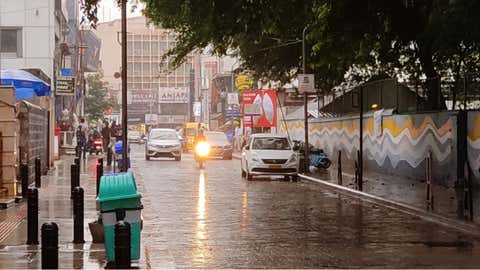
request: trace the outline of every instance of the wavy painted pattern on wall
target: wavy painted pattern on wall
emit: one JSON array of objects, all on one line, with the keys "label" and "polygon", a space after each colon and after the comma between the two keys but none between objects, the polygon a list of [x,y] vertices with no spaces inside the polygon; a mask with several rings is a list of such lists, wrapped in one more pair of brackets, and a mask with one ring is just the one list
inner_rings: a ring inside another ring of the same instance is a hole
[{"label": "wavy painted pattern on wall", "polygon": [[[452,144],[454,138],[453,129],[454,117],[444,117],[443,121],[435,120],[428,115],[396,115],[383,117],[382,130],[382,136],[374,137],[374,125],[373,118],[364,119],[364,153],[368,159],[375,161],[378,166],[385,167],[388,158],[392,167],[396,168],[401,161],[408,163],[412,168],[416,168],[423,162],[430,151],[437,162],[441,164],[449,161],[453,150]],[[352,119],[310,124],[310,141],[316,146],[322,148],[329,154],[339,150],[346,154],[349,159],[353,158],[358,148],[358,119]],[[304,140],[303,121],[297,121],[286,124],[293,139]]]},{"label": "wavy painted pattern on wall", "polygon": [[469,112],[468,117],[468,136],[467,140],[468,146],[468,157],[469,163],[476,178],[480,178],[480,120],[480,112]]}]

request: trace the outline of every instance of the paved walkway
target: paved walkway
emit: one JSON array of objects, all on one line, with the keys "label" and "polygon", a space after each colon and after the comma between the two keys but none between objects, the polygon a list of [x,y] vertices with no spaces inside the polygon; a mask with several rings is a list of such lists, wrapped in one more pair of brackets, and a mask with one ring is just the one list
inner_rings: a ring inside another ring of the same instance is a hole
[{"label": "paved walkway", "polygon": [[[96,219],[97,215],[95,199],[96,191],[94,169],[94,159],[89,159],[87,169],[82,165],[81,185],[84,189],[85,214],[84,218],[85,222],[84,231],[86,244],[73,244],[73,225],[72,204],[70,198],[70,166],[73,161],[73,156],[64,156],[61,161],[56,163],[56,169],[51,171],[47,176],[42,177],[42,186],[39,190],[39,229],[44,222],[56,222],[59,227],[59,268],[101,268],[105,263],[104,244],[93,244],[88,227],[88,223]],[[26,218],[26,204],[25,202],[7,210],[9,214],[3,213],[3,220],[0,224],[18,222],[19,217],[21,223],[8,232],[8,238],[0,233],[0,268],[41,268],[40,255],[40,246],[26,245],[27,225]],[[39,241],[41,241],[41,235],[39,231]]]}]

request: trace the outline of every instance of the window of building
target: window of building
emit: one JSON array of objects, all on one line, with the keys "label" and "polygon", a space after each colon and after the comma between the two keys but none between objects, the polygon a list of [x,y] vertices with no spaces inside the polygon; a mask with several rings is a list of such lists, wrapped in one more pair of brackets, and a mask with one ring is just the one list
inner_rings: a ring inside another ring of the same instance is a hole
[{"label": "window of building", "polygon": [[150,55],[150,42],[148,41],[144,42],[143,43],[143,54],[146,55]]},{"label": "window of building", "polygon": [[148,75],[152,74],[150,72],[150,65],[151,67],[150,63],[143,63],[143,74]]},{"label": "window of building", "polygon": [[140,41],[134,41],[134,51],[133,49],[134,54],[139,55],[143,54],[142,53],[142,42]]},{"label": "window of building", "polygon": [[138,75],[140,75],[142,72],[142,67],[141,63],[134,63],[133,72],[133,74]]},{"label": "window of building", "polygon": [[21,29],[9,28],[3,28],[5,29],[0,29],[0,53],[10,56],[15,57],[22,57],[22,31]]},{"label": "window of building", "polygon": [[163,103],[159,105],[160,113],[160,114],[165,115],[185,115],[188,110],[188,104],[186,103]]}]

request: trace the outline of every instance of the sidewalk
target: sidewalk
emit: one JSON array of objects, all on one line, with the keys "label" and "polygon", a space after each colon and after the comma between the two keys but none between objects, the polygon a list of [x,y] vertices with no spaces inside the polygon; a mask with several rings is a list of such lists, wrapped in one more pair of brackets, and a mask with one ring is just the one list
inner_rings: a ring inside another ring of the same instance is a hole
[{"label": "sidewalk", "polygon": [[[363,192],[391,201],[409,205],[420,210],[427,211],[426,192],[426,185],[425,181],[421,181],[367,171],[364,171]],[[463,190],[452,188],[448,188],[438,185],[432,185],[434,200],[434,207],[432,212],[451,219],[465,221],[463,217]],[[316,172],[307,174],[309,176],[338,185],[337,167],[334,163],[328,170],[317,170]],[[480,190],[476,189],[473,197],[474,223],[480,225]],[[342,186],[355,190],[355,178],[353,174],[345,172],[349,169],[343,169]],[[234,153],[234,158],[240,159],[240,153]],[[473,222],[467,221],[468,224]]]},{"label": "sidewalk", "polygon": [[[94,170],[96,157],[89,158],[86,170],[82,160],[82,167],[80,183],[84,190],[84,219],[85,223],[84,230],[85,244],[73,244],[73,223],[72,204],[70,198],[70,166],[73,162],[73,156],[62,156],[62,160],[56,162],[55,167],[47,176],[42,177],[42,186],[39,190],[39,230],[44,222],[56,222],[59,227],[59,268],[103,268],[105,264],[104,244],[93,244],[87,223],[97,219],[97,213],[95,200],[96,190]],[[0,231],[0,268],[41,268],[41,257],[40,246],[26,246],[27,225],[26,216],[26,201],[13,208],[8,209],[9,213],[0,214],[0,222],[10,222],[21,217],[19,226],[2,241]],[[39,231],[39,242],[41,242],[41,235]]]}]

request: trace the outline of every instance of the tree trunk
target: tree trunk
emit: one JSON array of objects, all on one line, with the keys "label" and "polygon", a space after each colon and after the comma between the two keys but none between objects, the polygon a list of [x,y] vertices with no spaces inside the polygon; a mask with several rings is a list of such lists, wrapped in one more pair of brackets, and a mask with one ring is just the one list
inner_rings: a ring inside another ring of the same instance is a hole
[{"label": "tree trunk", "polygon": [[423,46],[419,44],[419,56],[420,62],[422,69],[426,76],[426,84],[429,108],[432,110],[445,110],[446,108],[445,100],[441,92],[440,82],[440,78],[438,74],[435,69],[433,62],[433,55],[432,51],[431,46]]}]

